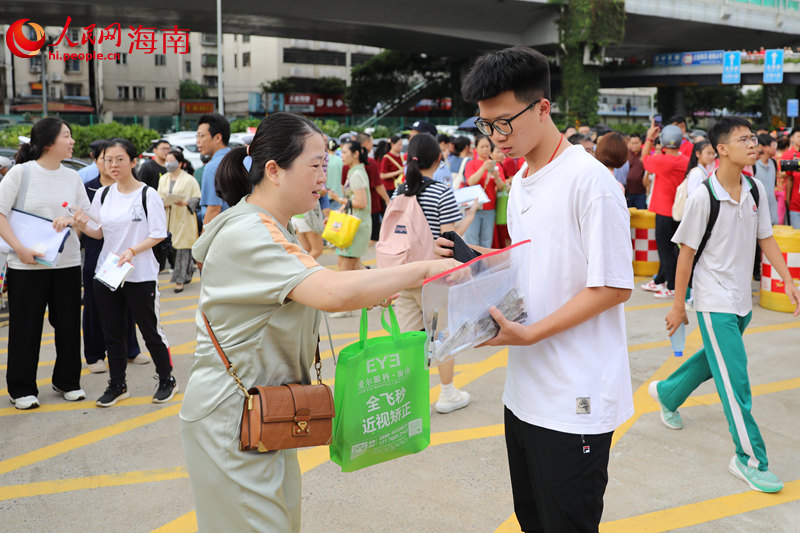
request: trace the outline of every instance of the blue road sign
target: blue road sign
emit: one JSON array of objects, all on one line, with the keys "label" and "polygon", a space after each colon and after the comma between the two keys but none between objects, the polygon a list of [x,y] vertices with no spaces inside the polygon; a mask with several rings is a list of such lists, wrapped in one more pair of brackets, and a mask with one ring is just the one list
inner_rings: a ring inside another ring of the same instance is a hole
[{"label": "blue road sign", "polygon": [[787,117],[798,117],[799,106],[800,100],[796,99],[787,99]]},{"label": "blue road sign", "polygon": [[741,52],[737,51],[733,52],[724,52],[724,60],[722,76],[722,84],[739,84],[741,81]]},{"label": "blue road sign", "polygon": [[784,53],[784,49],[770,49],[765,51],[764,62],[763,83],[768,84],[778,84],[783,83],[783,73]]}]

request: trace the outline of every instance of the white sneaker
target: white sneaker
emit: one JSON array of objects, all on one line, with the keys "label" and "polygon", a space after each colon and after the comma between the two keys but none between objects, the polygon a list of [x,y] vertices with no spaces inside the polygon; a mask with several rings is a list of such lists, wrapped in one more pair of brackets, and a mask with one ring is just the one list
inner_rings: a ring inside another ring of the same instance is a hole
[{"label": "white sneaker", "polygon": [[52,387],[54,391],[63,395],[64,399],[67,401],[77,401],[82,400],[86,398],[85,392],[81,389],[78,389],[70,391],[63,391],[54,385]]},{"label": "white sneaker", "polygon": [[674,299],[675,294],[675,290],[669,290],[665,288],[664,290],[657,292],[653,295],[656,299]]},{"label": "white sneaker", "polygon": [[108,371],[107,366],[104,360],[100,360],[87,365],[91,373],[104,373]]},{"label": "white sneaker", "polygon": [[130,363],[143,365],[151,362],[151,358],[142,353],[139,353],[136,357],[127,360]]},{"label": "white sneaker", "polygon": [[666,286],[663,284],[655,284],[654,280],[650,280],[650,281],[644,284],[640,285],[640,288],[646,291],[655,292],[660,292],[666,289]]},{"label": "white sneaker", "polygon": [[341,311],[343,312],[338,312],[328,313],[329,318],[339,318],[352,317],[353,313],[350,311]]},{"label": "white sneaker", "polygon": [[465,407],[471,402],[471,397],[469,393],[460,389],[456,389],[452,395],[445,396],[444,394],[440,394],[439,398],[435,404],[434,407],[439,414],[446,414]]},{"label": "white sneaker", "polygon": [[37,397],[32,395],[28,395],[30,396],[26,396],[14,399],[15,398],[10,398],[11,403],[19,410],[25,410],[39,407],[39,403]]}]

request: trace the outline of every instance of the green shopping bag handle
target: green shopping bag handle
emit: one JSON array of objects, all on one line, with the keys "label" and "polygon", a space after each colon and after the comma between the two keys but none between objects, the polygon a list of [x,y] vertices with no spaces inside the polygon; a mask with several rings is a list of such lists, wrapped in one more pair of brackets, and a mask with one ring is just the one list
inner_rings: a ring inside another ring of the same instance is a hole
[{"label": "green shopping bag handle", "polygon": [[[400,328],[392,305],[388,306],[390,321],[388,324],[384,313],[387,308],[383,308],[381,315],[381,320],[383,328],[394,338],[400,337],[401,333]],[[362,350],[367,340],[368,330],[368,319],[367,310],[365,307],[362,311],[362,315],[360,325],[359,342]]]}]

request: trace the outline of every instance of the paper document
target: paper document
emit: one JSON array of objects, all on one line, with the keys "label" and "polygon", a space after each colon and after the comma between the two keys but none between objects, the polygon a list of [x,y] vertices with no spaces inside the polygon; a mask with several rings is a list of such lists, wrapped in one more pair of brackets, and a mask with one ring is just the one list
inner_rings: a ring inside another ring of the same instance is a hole
[{"label": "paper document", "polygon": [[470,204],[477,199],[480,205],[490,202],[490,200],[485,191],[481,185],[474,185],[455,190],[454,193],[457,204],[461,205],[466,204]]},{"label": "paper document", "polygon": [[129,261],[120,266],[119,263],[120,257],[113,253],[109,253],[100,268],[95,275],[95,279],[99,280],[107,286],[113,291],[120,287],[129,273],[134,267]]},{"label": "paper document", "polygon": [[[49,219],[18,210],[12,209],[8,217],[9,223],[14,234],[23,246],[43,254],[43,257],[35,257],[38,263],[48,266],[54,266],[71,231],[67,228],[57,232],[53,227],[53,221]],[[13,249],[0,237],[0,251],[13,253]]]},{"label": "paper document", "polygon": [[188,197],[183,195],[171,194],[167,194],[163,201],[165,207],[174,205],[178,202],[182,201],[184,202],[188,201]]}]

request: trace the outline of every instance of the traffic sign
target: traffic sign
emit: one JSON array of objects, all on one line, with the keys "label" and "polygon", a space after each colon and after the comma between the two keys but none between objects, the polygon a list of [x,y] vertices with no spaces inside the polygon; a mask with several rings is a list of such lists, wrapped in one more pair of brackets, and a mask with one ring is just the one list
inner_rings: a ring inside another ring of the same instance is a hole
[{"label": "traffic sign", "polygon": [[799,105],[800,100],[796,99],[787,99],[787,117],[798,117]]},{"label": "traffic sign", "polygon": [[741,81],[741,52],[737,51],[733,52],[725,52],[722,76],[722,84],[739,84]]},{"label": "traffic sign", "polygon": [[783,83],[783,73],[784,53],[784,49],[770,49],[765,51],[764,62],[763,83],[768,84],[778,84]]}]

